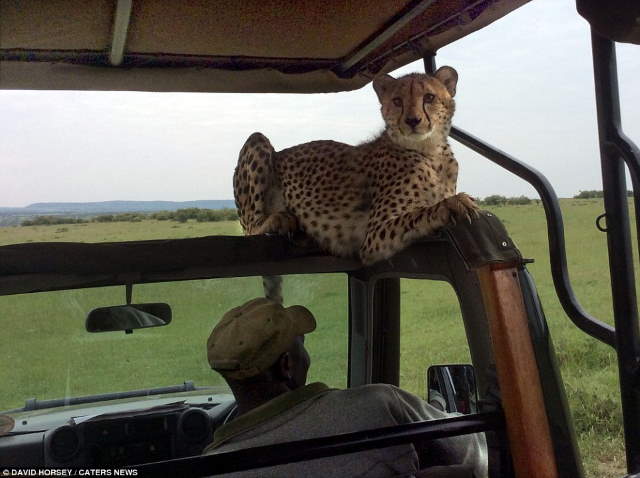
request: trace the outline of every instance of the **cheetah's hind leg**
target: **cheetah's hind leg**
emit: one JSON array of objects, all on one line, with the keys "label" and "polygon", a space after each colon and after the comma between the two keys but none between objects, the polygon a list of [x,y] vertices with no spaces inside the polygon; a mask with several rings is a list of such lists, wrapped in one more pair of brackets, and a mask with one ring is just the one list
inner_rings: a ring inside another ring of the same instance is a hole
[{"label": "cheetah's hind leg", "polygon": [[[298,229],[298,223],[294,215],[287,211],[282,192],[275,172],[274,163],[275,150],[265,136],[259,133],[254,133],[247,140],[240,153],[237,166],[234,175],[234,194],[240,222],[246,235],[275,234],[291,234]],[[263,283],[265,297],[278,303],[282,303],[282,276],[263,276]]]},{"label": "cheetah's hind leg", "polygon": [[287,211],[282,191],[274,167],[274,159],[275,151],[267,138],[260,133],[254,133],[246,141],[239,155],[238,163],[234,175],[234,195],[241,225],[246,235],[273,234],[279,234],[283,235],[295,232],[298,228],[298,223],[294,215]]}]

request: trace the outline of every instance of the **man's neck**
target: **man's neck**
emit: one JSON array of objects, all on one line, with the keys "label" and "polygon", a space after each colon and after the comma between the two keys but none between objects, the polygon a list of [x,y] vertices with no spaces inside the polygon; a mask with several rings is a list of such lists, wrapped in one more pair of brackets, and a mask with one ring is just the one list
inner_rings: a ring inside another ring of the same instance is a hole
[{"label": "man's neck", "polygon": [[237,404],[238,416],[248,412],[291,390],[285,383],[262,383],[260,384],[254,384],[250,387],[240,389],[239,387],[231,387]]}]

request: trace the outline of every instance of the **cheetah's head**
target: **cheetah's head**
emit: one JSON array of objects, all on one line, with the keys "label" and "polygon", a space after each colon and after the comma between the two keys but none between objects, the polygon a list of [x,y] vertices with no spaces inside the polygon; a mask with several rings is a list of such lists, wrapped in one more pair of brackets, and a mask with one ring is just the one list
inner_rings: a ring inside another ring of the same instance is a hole
[{"label": "cheetah's head", "polygon": [[397,143],[405,147],[414,147],[420,150],[420,144],[429,138],[445,139],[448,135],[455,106],[454,98],[458,76],[456,70],[446,65],[437,70],[433,76],[425,74],[414,73],[395,79],[388,75],[379,76],[372,82],[381,104],[381,110],[388,134]]}]

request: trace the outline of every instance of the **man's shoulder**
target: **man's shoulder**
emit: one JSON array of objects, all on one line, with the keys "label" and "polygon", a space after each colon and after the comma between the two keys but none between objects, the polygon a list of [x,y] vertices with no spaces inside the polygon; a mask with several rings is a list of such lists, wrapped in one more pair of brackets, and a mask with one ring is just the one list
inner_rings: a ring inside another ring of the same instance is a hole
[{"label": "man's shoulder", "polygon": [[380,410],[385,409],[401,423],[442,418],[447,418],[447,414],[438,410],[419,397],[398,387],[388,384],[369,384],[361,386],[342,390],[333,390],[328,394],[330,402],[338,404],[343,407],[356,407],[361,406],[370,411],[374,409]]},{"label": "man's shoulder", "polygon": [[377,383],[379,384],[369,384],[351,388],[343,389],[332,389],[326,396],[329,398],[337,400],[351,400],[356,401],[361,400],[365,400],[373,402],[385,402],[396,401],[398,396],[399,388],[389,384]]}]

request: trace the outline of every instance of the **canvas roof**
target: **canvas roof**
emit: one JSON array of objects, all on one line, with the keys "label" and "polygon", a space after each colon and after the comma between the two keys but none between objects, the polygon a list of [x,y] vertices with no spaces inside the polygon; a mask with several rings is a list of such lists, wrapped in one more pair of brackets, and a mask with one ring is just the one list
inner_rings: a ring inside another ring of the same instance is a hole
[{"label": "canvas roof", "polygon": [[208,92],[327,92],[357,89],[368,83],[375,74],[394,70],[495,21],[529,0],[520,0],[206,0],[0,0],[0,89],[118,90]]}]

